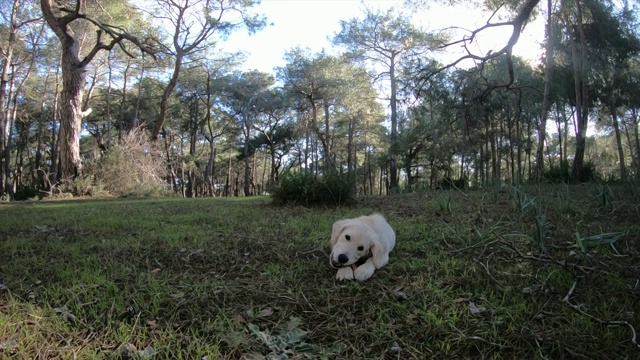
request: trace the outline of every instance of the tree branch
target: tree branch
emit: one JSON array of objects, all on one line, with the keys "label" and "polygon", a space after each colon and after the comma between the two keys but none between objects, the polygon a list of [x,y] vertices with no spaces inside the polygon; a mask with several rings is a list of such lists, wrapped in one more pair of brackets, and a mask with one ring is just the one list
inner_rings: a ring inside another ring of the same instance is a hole
[{"label": "tree branch", "polygon": [[[437,74],[450,68],[454,67],[464,60],[472,60],[484,63],[502,56],[506,56],[509,78],[507,82],[493,85],[484,91],[481,96],[485,96],[495,89],[500,88],[507,88],[513,84],[514,80],[514,75],[512,55],[513,48],[517,43],[526,22],[530,17],[533,10],[541,0],[528,0],[520,9],[515,18],[511,21],[494,23],[490,22],[495,14],[495,12],[484,26],[472,31],[470,35],[456,41],[448,43],[438,48],[443,49],[456,44],[463,44],[466,54],[456,60],[433,71],[423,78],[423,84],[432,77]],[[468,47],[482,31],[489,29],[504,26],[512,26],[512,33],[506,45],[501,49],[495,52],[491,51],[483,56],[474,54]],[[419,72],[427,71],[425,68]]]}]

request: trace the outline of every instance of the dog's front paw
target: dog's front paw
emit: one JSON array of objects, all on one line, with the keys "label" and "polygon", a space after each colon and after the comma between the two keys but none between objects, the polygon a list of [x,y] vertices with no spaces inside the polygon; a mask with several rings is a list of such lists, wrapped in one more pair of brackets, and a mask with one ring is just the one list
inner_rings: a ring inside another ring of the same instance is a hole
[{"label": "dog's front paw", "polygon": [[336,279],[339,280],[353,280],[354,278],[354,272],[351,267],[342,267],[337,270]]},{"label": "dog's front paw", "polygon": [[355,269],[354,274],[355,279],[360,281],[364,281],[370,278],[373,274],[376,268],[371,264],[368,262],[360,266]]}]

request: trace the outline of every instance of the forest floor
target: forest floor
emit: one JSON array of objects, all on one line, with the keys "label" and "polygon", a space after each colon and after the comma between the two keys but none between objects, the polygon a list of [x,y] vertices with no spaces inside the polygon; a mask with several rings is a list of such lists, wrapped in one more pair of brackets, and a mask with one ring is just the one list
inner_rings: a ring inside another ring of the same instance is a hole
[{"label": "forest floor", "polygon": [[[272,205],[268,197],[229,199],[147,199],[67,200],[0,204],[0,359],[396,359],[563,358],[640,359],[640,189],[593,184],[531,187],[502,187],[464,192],[454,190],[369,198],[341,208],[312,208]],[[387,265],[366,282],[338,282],[328,260],[330,231],[333,221],[375,211],[383,213],[397,233],[397,244]]]}]

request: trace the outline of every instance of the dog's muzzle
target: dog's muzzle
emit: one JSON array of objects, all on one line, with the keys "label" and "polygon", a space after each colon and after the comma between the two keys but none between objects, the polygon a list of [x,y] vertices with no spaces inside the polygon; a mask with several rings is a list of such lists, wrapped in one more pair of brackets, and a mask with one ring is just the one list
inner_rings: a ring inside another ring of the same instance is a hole
[{"label": "dog's muzzle", "polygon": [[334,261],[333,257],[333,253],[330,258],[330,263],[332,267],[337,268],[348,266],[344,264],[349,263],[349,259],[347,255],[343,254],[338,255],[338,262]]},{"label": "dog's muzzle", "polygon": [[339,268],[344,267],[344,265],[338,262],[336,262],[332,259],[330,259],[330,265],[334,268]]}]

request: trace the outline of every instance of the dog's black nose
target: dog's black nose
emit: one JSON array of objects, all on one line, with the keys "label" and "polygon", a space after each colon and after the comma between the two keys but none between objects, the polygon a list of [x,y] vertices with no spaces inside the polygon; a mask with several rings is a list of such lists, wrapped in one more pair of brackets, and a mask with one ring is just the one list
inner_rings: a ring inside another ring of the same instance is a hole
[{"label": "dog's black nose", "polygon": [[338,261],[342,264],[343,264],[349,261],[348,257],[344,254],[340,254],[338,257]]}]

